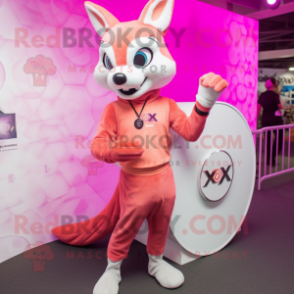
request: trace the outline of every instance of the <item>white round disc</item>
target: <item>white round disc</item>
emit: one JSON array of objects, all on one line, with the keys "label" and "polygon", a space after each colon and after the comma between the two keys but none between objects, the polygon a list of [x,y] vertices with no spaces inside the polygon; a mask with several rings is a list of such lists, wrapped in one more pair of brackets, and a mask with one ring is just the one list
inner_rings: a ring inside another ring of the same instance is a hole
[{"label": "white round disc", "polygon": [[[202,256],[212,254],[220,250],[229,243],[239,229],[248,211],[254,189],[256,165],[255,146],[251,131],[244,117],[235,107],[223,102],[217,102],[212,109],[206,123],[205,128],[200,138],[195,142],[187,142],[178,135],[171,150],[172,158],[172,163],[176,187],[176,198],[171,225],[171,229],[176,239],[182,247],[193,254]],[[179,107],[189,116],[192,111],[194,103],[178,103]]]},{"label": "white round disc", "polygon": [[212,153],[204,162],[201,168],[198,169],[198,188],[200,193],[206,200],[211,201],[218,201],[224,197],[228,192],[231,186],[232,181],[233,177],[234,164],[230,156],[226,151],[221,150]]}]

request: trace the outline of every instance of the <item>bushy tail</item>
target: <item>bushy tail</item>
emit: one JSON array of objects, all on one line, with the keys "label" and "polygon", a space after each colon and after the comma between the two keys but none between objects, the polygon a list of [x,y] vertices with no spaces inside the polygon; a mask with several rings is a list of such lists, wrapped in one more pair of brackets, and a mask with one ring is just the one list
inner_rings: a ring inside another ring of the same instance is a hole
[{"label": "bushy tail", "polygon": [[61,226],[56,227],[52,229],[52,233],[62,241],[68,244],[78,246],[84,246],[104,238],[112,232],[119,218],[120,211],[118,187],[117,187],[112,198],[108,204],[103,211],[96,216],[88,220],[83,221],[79,223],[72,224],[68,224]]}]

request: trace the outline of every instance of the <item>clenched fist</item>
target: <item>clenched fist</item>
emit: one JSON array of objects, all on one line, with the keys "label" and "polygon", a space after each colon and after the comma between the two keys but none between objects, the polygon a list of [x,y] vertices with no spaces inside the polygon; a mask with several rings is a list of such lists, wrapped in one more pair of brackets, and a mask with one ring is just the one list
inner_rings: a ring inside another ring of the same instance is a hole
[{"label": "clenched fist", "polygon": [[196,96],[197,101],[204,107],[207,108],[211,108],[219,97],[224,89],[228,87],[228,82],[225,80],[219,75],[216,75],[212,72],[205,75],[200,78],[198,93]]}]

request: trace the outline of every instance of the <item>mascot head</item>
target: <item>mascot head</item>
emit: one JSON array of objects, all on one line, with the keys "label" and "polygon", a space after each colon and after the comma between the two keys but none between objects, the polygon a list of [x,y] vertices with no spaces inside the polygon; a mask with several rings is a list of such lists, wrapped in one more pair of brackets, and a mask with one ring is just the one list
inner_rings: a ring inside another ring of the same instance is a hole
[{"label": "mascot head", "polygon": [[121,22],[104,8],[90,2],[85,2],[85,6],[91,22],[97,33],[101,38],[99,53],[99,60],[94,72],[94,77],[98,84],[107,89],[116,92],[119,97],[128,100],[136,99],[149,91],[160,88],[168,84],[174,77],[176,70],[176,65],[165,44],[163,38],[167,31],[171,21],[173,10],[174,0],[151,0],[146,5],[137,21]]}]

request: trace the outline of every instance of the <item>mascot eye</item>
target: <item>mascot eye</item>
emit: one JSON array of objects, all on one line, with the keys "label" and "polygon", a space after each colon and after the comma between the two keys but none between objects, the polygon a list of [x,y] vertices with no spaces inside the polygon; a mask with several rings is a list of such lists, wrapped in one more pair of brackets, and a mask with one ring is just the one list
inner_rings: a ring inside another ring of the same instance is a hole
[{"label": "mascot eye", "polygon": [[109,58],[106,54],[104,54],[103,61],[104,65],[108,70],[112,70],[114,67],[111,62]]},{"label": "mascot eye", "polygon": [[134,63],[135,67],[139,68],[143,68],[150,64],[150,63],[152,60],[153,56],[153,52],[148,48],[142,48],[136,53],[134,59]]}]

